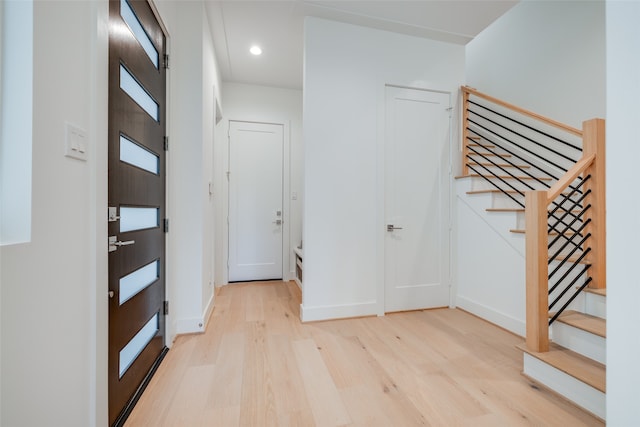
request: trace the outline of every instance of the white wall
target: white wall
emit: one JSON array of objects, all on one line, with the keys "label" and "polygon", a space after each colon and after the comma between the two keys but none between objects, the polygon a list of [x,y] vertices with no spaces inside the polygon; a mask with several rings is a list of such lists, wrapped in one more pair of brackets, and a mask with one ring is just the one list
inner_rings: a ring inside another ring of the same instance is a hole
[{"label": "white wall", "polygon": [[466,46],[466,79],[469,86],[514,104],[578,128],[582,128],[582,121],[596,117],[605,117],[605,34],[604,1],[522,1],[486,29]]},{"label": "white wall", "polygon": [[[555,2],[524,1],[515,6],[480,34],[466,46],[466,76],[468,85],[488,94],[578,128],[582,128],[582,121],[597,117],[605,117],[605,24],[604,3],[600,1]],[[493,251],[478,250],[485,245],[480,236],[485,235],[486,229],[473,233],[460,232],[461,228],[477,220],[459,196],[457,200],[457,265],[456,270],[457,304],[462,308],[488,319],[518,334],[524,333],[525,311],[525,289],[524,258],[512,257],[513,262],[523,262],[521,268],[512,266],[504,269],[493,281],[479,279],[467,273],[495,262]],[[498,240],[498,247],[508,252],[508,246]],[[470,248],[477,248],[471,255]],[[461,160],[461,152],[455,155]]]},{"label": "white wall", "polygon": [[384,208],[382,176],[378,173],[384,136],[384,84],[450,91],[455,101],[459,86],[464,80],[464,47],[314,18],[307,18],[305,22],[305,44],[303,121],[305,146],[304,263],[302,318],[306,320],[376,314],[383,313],[383,276]]},{"label": "white wall", "polygon": [[156,2],[170,34],[169,107],[168,198],[168,214],[170,221],[167,268],[168,294],[170,305],[169,340],[176,334],[203,331],[210,310],[213,306],[213,246],[213,205],[208,193],[208,184],[213,172],[212,148],[214,135],[213,128],[214,87],[218,98],[220,85],[210,31],[202,2],[177,2],[168,0]]},{"label": "white wall", "polygon": [[[83,427],[106,423],[107,287],[106,207],[107,187],[107,35],[108,4],[104,2],[50,2],[34,2],[33,146],[32,165],[32,216],[31,239],[27,243],[0,247],[1,264],[2,370],[2,426],[62,425]],[[88,162],[63,157],[65,121],[86,130],[88,135]]]},{"label": "white wall", "polygon": [[299,245],[302,238],[303,161],[302,126],[302,90],[297,90],[233,83],[222,83],[222,95],[224,99],[224,119],[220,127],[220,136],[216,141],[216,187],[215,192],[217,196],[216,233],[216,258],[218,262],[216,266],[216,284],[227,284],[225,256],[227,245],[228,231],[226,225],[228,205],[228,188],[225,173],[228,169],[228,140],[227,136],[229,120],[250,121],[283,124],[289,144],[289,168],[285,172],[289,181],[289,193],[284,195],[284,202],[288,204],[289,218],[285,218],[285,226],[288,230],[289,238],[284,246],[288,246],[289,272],[285,271],[285,280],[291,280],[295,265],[292,249]]},{"label": "white wall", "polygon": [[637,127],[640,122],[640,110],[637,104],[640,93],[640,58],[634,53],[640,51],[640,30],[636,20],[640,13],[640,3],[608,1],[606,9],[607,19],[607,222],[608,271],[607,276],[607,424],[613,426],[623,426],[636,425],[640,417],[640,401],[638,391],[640,380],[640,335],[637,330],[640,323],[640,311],[638,305],[640,294],[637,269],[638,261],[636,245],[640,238],[640,230],[637,225],[640,203],[635,190],[639,180],[635,174],[640,156],[640,147]]}]

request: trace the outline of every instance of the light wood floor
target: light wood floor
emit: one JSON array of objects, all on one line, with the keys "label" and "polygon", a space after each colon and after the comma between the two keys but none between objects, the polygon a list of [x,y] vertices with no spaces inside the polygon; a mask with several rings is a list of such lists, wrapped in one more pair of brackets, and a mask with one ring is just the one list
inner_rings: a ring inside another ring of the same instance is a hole
[{"label": "light wood floor", "polygon": [[522,339],[459,310],[442,309],[401,313],[378,317],[301,324],[299,320],[300,291],[293,282],[265,282],[230,285],[219,290],[214,311],[205,334],[178,337],[128,421],[126,427],[141,426],[390,426],[430,425],[435,426],[594,426],[602,423],[551,393],[537,388],[521,376],[522,354],[515,347]]}]

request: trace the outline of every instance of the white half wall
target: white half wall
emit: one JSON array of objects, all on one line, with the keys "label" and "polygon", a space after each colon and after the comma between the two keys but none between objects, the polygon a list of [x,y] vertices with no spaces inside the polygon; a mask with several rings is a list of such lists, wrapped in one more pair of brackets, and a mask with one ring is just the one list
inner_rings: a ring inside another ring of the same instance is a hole
[{"label": "white half wall", "polygon": [[215,157],[216,161],[215,188],[214,192],[217,200],[216,215],[216,285],[223,285],[227,283],[226,253],[228,246],[228,229],[226,221],[228,210],[228,184],[225,173],[228,169],[228,128],[230,120],[283,124],[286,133],[285,138],[289,141],[288,168],[284,171],[289,191],[284,196],[284,212],[289,214],[284,219],[289,236],[284,245],[287,250],[287,271],[283,270],[284,280],[291,280],[294,276],[295,263],[293,249],[300,244],[302,237],[303,163],[302,120],[302,91],[298,90],[225,82],[222,86],[222,95],[224,99],[224,119],[220,125],[220,132],[216,140]]},{"label": "white half wall", "polygon": [[629,2],[607,1],[607,215],[607,423],[612,426],[627,426],[637,424],[640,417],[640,402],[638,391],[640,380],[640,335],[638,331],[640,315],[637,304],[640,299],[640,289],[637,270],[638,262],[636,245],[640,238],[638,219],[640,204],[636,188],[640,180],[636,174],[640,152],[637,127],[640,122],[640,110],[637,103],[640,92],[640,57],[635,53],[640,51],[640,29],[636,20],[640,14],[640,2]]},{"label": "white half wall", "polygon": [[523,337],[526,332],[525,324],[526,317],[524,235],[510,233],[508,229],[515,228],[516,221],[515,214],[510,212],[488,213],[484,209],[491,207],[491,195],[467,195],[466,191],[472,190],[470,178],[456,181],[456,233],[459,239],[456,251],[457,264],[456,275],[456,305],[461,308]]},{"label": "white half wall", "polygon": [[464,47],[456,45],[308,17],[305,22],[304,100],[303,105],[305,177],[303,233],[304,243],[303,320],[308,320],[304,313],[313,313],[313,320],[341,317],[384,314],[384,275],[384,191],[379,169],[383,160],[385,84],[446,91],[451,92],[455,102],[459,86],[464,80]]},{"label": "white half wall", "polygon": [[466,45],[466,77],[468,85],[493,96],[580,129],[584,120],[605,116],[605,28],[604,1],[521,1]]}]

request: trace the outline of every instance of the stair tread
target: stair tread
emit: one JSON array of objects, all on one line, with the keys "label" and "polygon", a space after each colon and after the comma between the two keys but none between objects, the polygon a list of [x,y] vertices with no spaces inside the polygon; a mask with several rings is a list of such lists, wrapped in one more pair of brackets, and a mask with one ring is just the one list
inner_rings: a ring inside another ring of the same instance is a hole
[{"label": "stair tread", "polygon": [[473,152],[470,152],[469,155],[476,155],[481,154],[485,156],[494,156],[496,157],[509,158],[513,156],[509,154],[497,154],[486,152],[477,153]]},{"label": "stair tread", "polygon": [[[503,179],[508,179],[529,180],[533,180],[534,178],[527,176],[519,176],[515,177],[509,176],[497,176],[491,175],[493,176],[489,176],[489,178],[493,178],[495,177]],[[471,174],[467,175],[455,176],[456,179],[460,178],[475,177],[481,177],[481,175],[477,174]],[[542,181],[551,181],[552,179],[548,177],[538,177],[536,178]]]},{"label": "stair tread", "polygon": [[495,145],[487,144],[469,143],[468,142],[467,147],[473,147],[490,148],[496,148]]},{"label": "stair tread", "polygon": [[509,194],[519,194],[517,191],[513,190],[504,190],[504,191],[496,189],[484,189],[482,190],[477,190],[467,191],[466,194],[479,194],[500,193],[505,193],[505,192]]},{"label": "stair tread", "polygon": [[[580,256],[580,254],[576,255],[574,255],[568,258],[568,262],[572,263],[576,263],[578,259]],[[578,263],[583,265],[587,264],[591,264],[591,259],[587,256]],[[565,257],[562,253],[555,258],[551,261],[557,262],[561,262],[564,258]]]},{"label": "stair tread", "polygon": [[525,209],[523,208],[487,208],[486,211],[489,212],[525,212]]},{"label": "stair tread", "polygon": [[556,344],[552,342],[548,352],[539,353],[529,350],[524,343],[516,347],[530,355],[587,384],[606,394],[606,366],[602,364]]},{"label": "stair tread", "polygon": [[495,164],[488,162],[477,162],[474,161],[466,163],[469,165],[476,165],[492,167],[514,168],[519,169],[527,169],[531,167],[527,165],[513,165],[505,163],[501,163]]},{"label": "stair tread", "polygon": [[556,320],[566,324],[586,331],[604,338],[606,338],[606,320],[598,317],[572,310],[565,310]]},{"label": "stair tread", "polygon": [[586,292],[591,293],[606,297],[606,288],[590,288],[588,287],[583,290]]},{"label": "stair tread", "polygon": [[[510,229],[509,231],[512,233],[520,234],[524,234],[526,233],[525,229]],[[557,236],[558,234],[557,232],[553,231],[548,234],[551,236]],[[574,234],[576,234],[568,231],[563,234],[570,236]]]}]

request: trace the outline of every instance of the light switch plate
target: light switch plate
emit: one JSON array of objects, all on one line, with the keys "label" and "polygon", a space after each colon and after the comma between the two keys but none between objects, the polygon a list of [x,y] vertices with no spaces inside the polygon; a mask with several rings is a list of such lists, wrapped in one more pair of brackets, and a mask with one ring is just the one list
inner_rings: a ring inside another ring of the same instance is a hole
[{"label": "light switch plate", "polygon": [[80,128],[69,123],[65,123],[65,156],[84,161],[87,161],[88,141],[87,132]]}]

